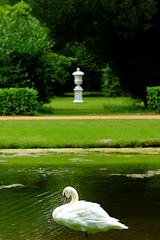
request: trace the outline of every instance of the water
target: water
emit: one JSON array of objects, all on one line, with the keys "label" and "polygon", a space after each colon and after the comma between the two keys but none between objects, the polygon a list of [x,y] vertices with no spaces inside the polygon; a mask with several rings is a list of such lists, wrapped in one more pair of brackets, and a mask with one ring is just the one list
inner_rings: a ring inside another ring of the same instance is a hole
[{"label": "water", "polygon": [[69,185],[75,187],[79,194],[78,198],[100,203],[103,208],[112,216],[118,218],[123,223],[130,227],[128,230],[111,230],[105,233],[90,234],[88,239],[97,240],[155,240],[159,239],[160,233],[160,166],[159,155],[125,155],[121,154],[111,155],[87,153],[82,155],[78,154],[65,154],[51,153],[47,155],[42,155],[18,156],[13,154],[9,155],[2,154],[0,160],[0,240],[15,240],[19,239],[28,240],[39,240],[84,239],[83,233],[75,231],[55,223],[52,218],[52,213],[53,209],[62,204],[63,200],[62,192],[64,188]]}]

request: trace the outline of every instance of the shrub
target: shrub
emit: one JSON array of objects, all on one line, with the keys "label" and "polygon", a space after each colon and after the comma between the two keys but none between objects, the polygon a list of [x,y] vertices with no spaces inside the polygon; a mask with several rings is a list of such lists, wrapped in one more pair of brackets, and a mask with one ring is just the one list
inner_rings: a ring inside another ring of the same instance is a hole
[{"label": "shrub", "polygon": [[3,88],[5,89],[0,89],[0,115],[31,115],[35,114],[37,107],[38,103],[37,100],[38,96],[38,92],[36,90],[27,88]]},{"label": "shrub", "polygon": [[123,90],[122,89],[119,79],[115,74],[110,65],[111,64],[107,64],[105,69],[103,70],[102,79],[101,77],[102,85],[102,90],[105,96],[108,97],[118,97],[123,96],[125,95]]},{"label": "shrub", "polygon": [[66,83],[69,78],[70,81],[71,75],[70,71],[71,73],[72,62],[74,62],[74,58],[66,57],[62,55],[57,54],[57,53],[50,52],[45,54],[44,54],[42,58],[39,60],[36,71],[35,72],[35,87],[38,91],[38,92],[41,97],[40,101],[45,102],[47,102],[56,95],[63,95],[64,91],[66,91]]},{"label": "shrub", "polygon": [[157,87],[147,87],[147,103],[149,108],[155,111],[155,113],[160,113],[160,86],[155,86]]}]

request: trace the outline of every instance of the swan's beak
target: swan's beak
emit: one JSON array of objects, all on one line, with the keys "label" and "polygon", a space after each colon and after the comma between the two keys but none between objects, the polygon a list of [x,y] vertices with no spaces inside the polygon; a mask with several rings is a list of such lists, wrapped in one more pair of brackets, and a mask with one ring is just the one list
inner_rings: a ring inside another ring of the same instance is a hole
[{"label": "swan's beak", "polygon": [[67,201],[67,198],[64,194],[64,205]]}]

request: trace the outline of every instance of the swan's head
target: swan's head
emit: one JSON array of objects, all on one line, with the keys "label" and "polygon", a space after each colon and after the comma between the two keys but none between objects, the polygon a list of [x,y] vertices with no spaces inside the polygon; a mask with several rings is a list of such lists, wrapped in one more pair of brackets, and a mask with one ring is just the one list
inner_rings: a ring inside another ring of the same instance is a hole
[{"label": "swan's head", "polygon": [[76,190],[72,187],[68,186],[70,187],[66,187],[63,191],[64,201],[64,203],[66,203],[68,198],[71,196],[72,198],[72,202],[78,201],[78,194]]}]

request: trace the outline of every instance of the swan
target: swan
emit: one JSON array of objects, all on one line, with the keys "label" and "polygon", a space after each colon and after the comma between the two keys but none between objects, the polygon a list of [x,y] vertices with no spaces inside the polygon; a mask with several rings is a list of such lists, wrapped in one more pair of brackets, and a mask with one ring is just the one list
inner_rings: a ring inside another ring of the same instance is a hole
[{"label": "swan", "polygon": [[72,187],[69,186],[64,189],[63,192],[64,199],[64,203],[66,203],[68,198],[71,196],[71,201],[68,203],[58,207],[53,211],[52,216],[55,222],[59,224],[64,225],[74,230],[77,230],[85,232],[86,239],[88,239],[88,233],[106,232],[107,231],[111,229],[128,229],[128,227],[123,224],[119,222],[119,220],[109,216],[108,214],[99,204],[91,202],[83,201],[78,201],[78,194],[76,190]]}]

